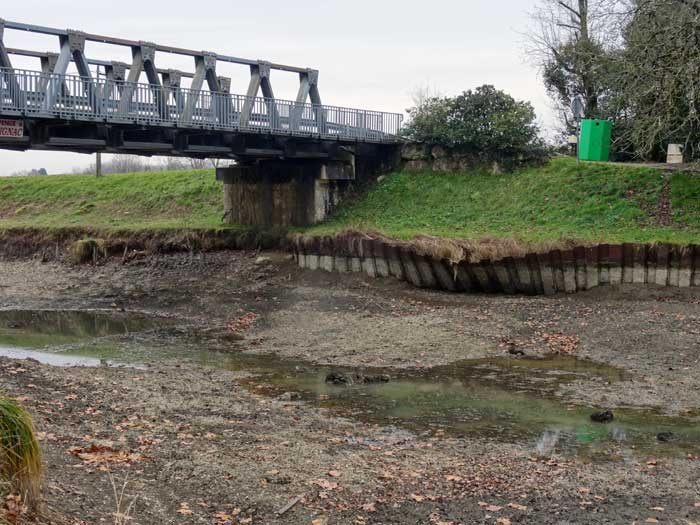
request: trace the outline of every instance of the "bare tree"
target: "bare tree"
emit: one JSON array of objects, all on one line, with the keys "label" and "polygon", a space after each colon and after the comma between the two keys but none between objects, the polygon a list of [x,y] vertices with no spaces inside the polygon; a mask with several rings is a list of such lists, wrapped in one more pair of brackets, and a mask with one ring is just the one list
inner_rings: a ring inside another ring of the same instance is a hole
[{"label": "bare tree", "polygon": [[700,159],[700,90],[697,85],[700,74],[700,3],[696,0],[631,0],[628,13],[628,23],[623,33],[625,48],[618,62],[618,88],[628,113],[622,137],[638,155],[647,158],[662,159],[668,143],[679,143],[684,145],[689,159]]},{"label": "bare tree", "polygon": [[572,128],[571,104],[574,98],[579,97],[583,103],[586,118],[605,116],[605,109],[601,103],[609,88],[609,58],[621,45],[621,26],[626,0],[540,0],[531,15],[532,25],[526,34],[526,51],[528,58],[538,66],[543,77],[546,87],[560,114],[562,122],[568,131]]}]

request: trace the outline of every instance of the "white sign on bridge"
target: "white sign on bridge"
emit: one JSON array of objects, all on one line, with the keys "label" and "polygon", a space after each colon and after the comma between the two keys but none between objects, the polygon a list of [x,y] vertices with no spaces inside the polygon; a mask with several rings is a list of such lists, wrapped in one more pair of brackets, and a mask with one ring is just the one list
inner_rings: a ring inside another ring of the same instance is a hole
[{"label": "white sign on bridge", "polygon": [[22,120],[16,120],[0,119],[0,138],[20,138],[24,136],[24,126]]}]

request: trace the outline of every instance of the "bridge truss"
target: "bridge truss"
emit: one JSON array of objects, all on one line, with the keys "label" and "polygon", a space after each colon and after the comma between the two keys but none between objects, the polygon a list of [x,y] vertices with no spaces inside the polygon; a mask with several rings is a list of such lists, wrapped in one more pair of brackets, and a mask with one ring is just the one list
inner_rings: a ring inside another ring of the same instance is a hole
[{"label": "bridge truss", "polygon": [[[317,70],[105,36],[0,20],[0,119],[22,118],[22,137],[0,137],[0,147],[15,149],[62,149],[81,152],[98,151],[233,158],[249,156],[293,156],[297,149],[299,156],[321,155],[331,143],[397,144],[402,118],[399,114],[322,105]],[[6,47],[3,36],[6,30],[25,31],[58,37],[59,53],[43,52]],[[132,63],[90,59],[86,53],[87,41],[131,48]],[[299,74],[299,86],[296,101],[275,99],[270,75],[275,70]],[[216,68],[220,61],[249,67],[250,78],[246,94],[231,94],[231,79],[217,75]],[[155,63],[158,52],[192,57],[194,72],[158,68]],[[41,71],[13,68],[12,55],[40,59]],[[67,74],[71,62],[75,64],[78,75]],[[181,86],[182,78],[191,78],[189,89]],[[149,83],[138,83],[144,73]],[[311,144],[326,144],[321,149]]]}]

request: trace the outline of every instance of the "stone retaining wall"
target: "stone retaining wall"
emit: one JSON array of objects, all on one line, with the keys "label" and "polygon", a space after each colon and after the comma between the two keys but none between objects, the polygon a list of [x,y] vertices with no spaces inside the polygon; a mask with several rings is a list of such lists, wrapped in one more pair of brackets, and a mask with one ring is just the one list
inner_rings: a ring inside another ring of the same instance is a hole
[{"label": "stone retaining wall", "polygon": [[298,237],[295,241],[295,257],[300,267],[314,270],[321,269],[331,272],[362,272],[371,277],[392,277],[409,282],[418,287],[456,292],[515,293],[535,295],[540,294],[571,293],[610,284],[633,283],[680,287],[700,286],[700,246],[679,246],[666,244],[650,245],[630,244],[583,246],[568,250],[553,250],[546,253],[534,253],[519,257],[506,257],[500,260],[484,260],[476,263],[463,261],[457,263],[420,254],[410,248],[396,245],[384,239],[355,238],[339,239],[331,237]]}]

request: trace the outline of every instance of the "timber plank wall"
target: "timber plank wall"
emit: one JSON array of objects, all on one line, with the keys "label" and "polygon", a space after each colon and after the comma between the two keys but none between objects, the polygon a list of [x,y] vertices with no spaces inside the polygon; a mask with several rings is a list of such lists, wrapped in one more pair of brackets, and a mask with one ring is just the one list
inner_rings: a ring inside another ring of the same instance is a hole
[{"label": "timber plank wall", "polygon": [[581,246],[564,250],[555,249],[542,253],[532,253],[522,256],[474,262],[463,260],[458,262],[419,253],[407,246],[398,246],[389,240],[361,238],[308,237],[300,236],[293,241],[295,258],[300,267],[315,270],[320,269],[332,272],[362,272],[371,277],[390,277],[409,282],[417,287],[456,292],[470,292],[545,295],[583,291],[603,285],[615,285],[633,283],[686,288],[700,286],[700,245],[682,246],[666,244],[602,244],[594,246]]}]

